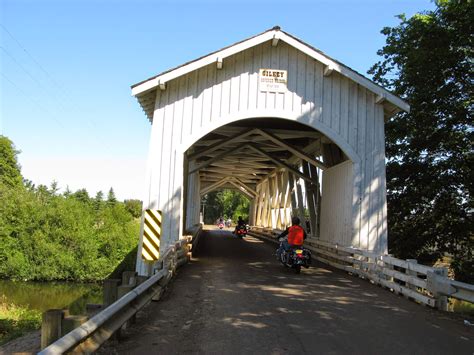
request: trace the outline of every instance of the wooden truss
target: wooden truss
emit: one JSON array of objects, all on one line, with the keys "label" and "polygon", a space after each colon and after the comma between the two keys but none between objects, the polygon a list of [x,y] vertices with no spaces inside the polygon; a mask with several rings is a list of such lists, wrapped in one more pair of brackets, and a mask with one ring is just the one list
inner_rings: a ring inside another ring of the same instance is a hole
[{"label": "wooden truss", "polygon": [[319,216],[321,196],[319,178],[320,172],[329,166],[319,159],[322,154],[321,135],[315,131],[291,129],[269,129],[246,127],[224,126],[209,134],[194,145],[187,155],[189,163],[189,173],[199,173],[201,188],[200,192],[201,196],[218,189],[227,188],[239,190],[252,201],[253,223],[260,226],[278,228],[285,228],[290,224],[292,215],[299,216],[301,221],[309,221],[307,228],[316,237],[319,229]]}]

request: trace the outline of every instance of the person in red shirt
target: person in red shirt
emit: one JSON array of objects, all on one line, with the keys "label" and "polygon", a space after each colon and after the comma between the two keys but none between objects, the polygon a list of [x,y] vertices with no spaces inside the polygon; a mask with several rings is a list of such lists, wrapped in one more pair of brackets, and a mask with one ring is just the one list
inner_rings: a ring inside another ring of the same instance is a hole
[{"label": "person in red shirt", "polygon": [[277,252],[278,259],[280,260],[282,250],[288,251],[292,248],[302,246],[304,241],[306,238],[306,232],[303,227],[300,226],[300,219],[296,216],[292,218],[292,225],[289,227],[278,236],[277,239],[287,236],[289,237],[281,243],[280,247]]}]

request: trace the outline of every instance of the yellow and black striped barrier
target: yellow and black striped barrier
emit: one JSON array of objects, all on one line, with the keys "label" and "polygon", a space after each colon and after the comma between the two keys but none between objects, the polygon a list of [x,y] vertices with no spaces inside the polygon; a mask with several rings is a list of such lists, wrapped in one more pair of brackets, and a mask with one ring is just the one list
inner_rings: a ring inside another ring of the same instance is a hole
[{"label": "yellow and black striped barrier", "polygon": [[142,258],[148,261],[154,261],[159,259],[160,243],[161,232],[162,218],[162,212],[159,210],[155,210],[147,209],[144,213],[144,228],[143,233],[142,254]]}]

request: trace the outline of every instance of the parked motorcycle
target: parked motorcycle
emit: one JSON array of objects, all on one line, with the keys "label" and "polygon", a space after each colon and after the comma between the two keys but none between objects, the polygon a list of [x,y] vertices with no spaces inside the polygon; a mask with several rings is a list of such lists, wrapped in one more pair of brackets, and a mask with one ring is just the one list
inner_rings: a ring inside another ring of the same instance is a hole
[{"label": "parked motorcycle", "polygon": [[[302,267],[309,268],[311,261],[311,254],[310,250],[303,247],[293,247],[288,251],[284,250],[282,246],[283,241],[287,238],[280,238],[279,240],[280,244],[280,248],[276,251],[277,259],[286,267],[294,269],[296,273],[300,273]],[[279,252],[281,249],[281,253]]]}]

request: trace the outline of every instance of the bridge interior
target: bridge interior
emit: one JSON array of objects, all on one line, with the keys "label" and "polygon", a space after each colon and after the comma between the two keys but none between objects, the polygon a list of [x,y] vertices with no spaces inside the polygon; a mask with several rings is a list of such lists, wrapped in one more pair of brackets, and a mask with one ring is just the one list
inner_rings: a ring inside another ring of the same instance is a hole
[{"label": "bridge interior", "polygon": [[314,129],[298,122],[268,117],[242,120],[218,128],[197,141],[187,152],[188,174],[198,173],[199,178],[199,197],[219,189],[230,189],[237,190],[247,196],[251,202],[249,223],[258,226],[276,228],[284,228],[290,224],[291,215],[298,215],[302,221],[307,215],[312,237],[317,237],[320,226],[321,204],[321,184],[323,171],[348,159],[339,147],[328,138]]}]

